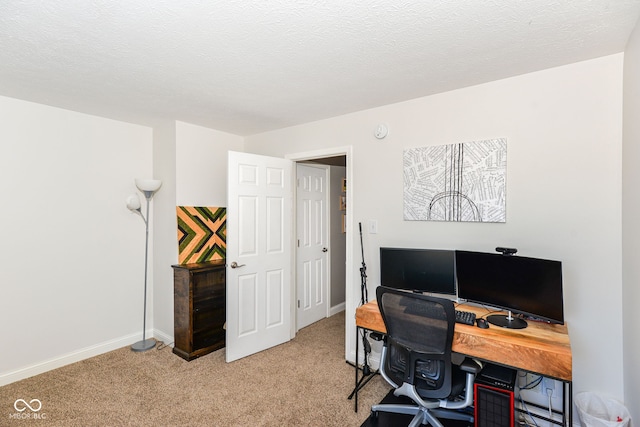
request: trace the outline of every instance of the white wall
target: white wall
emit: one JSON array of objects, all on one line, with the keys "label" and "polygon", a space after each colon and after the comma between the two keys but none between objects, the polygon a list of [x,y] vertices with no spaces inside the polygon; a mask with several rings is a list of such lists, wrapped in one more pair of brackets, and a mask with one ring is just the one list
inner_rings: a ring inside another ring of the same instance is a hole
[{"label": "white wall", "polygon": [[2,196],[0,262],[0,334],[3,344],[0,359],[0,385],[109,350],[130,344],[142,338],[144,243],[144,222],[125,207],[128,194],[137,193],[133,178],[150,177],[152,172],[152,133],[150,128],[106,119],[4,97],[0,97],[0,192]]},{"label": "white wall", "polygon": [[640,341],[638,331],[640,327],[640,318],[637,314],[640,303],[640,266],[637,257],[640,252],[640,193],[638,189],[640,185],[640,132],[640,54],[640,24],[637,24],[625,51],[624,72],[623,153],[623,200],[622,223],[623,247],[623,301],[624,353],[625,403],[635,421],[635,425],[640,425],[640,364]]},{"label": "white wall", "polygon": [[243,138],[238,136],[182,122],[176,122],[177,138],[176,163],[177,181],[177,206],[204,206],[227,207],[227,151],[243,151]]},{"label": "white wall", "polygon": [[244,146],[242,137],[178,121],[169,121],[154,128],[154,175],[165,182],[161,192],[157,193],[154,199],[154,234],[156,241],[154,251],[153,323],[155,336],[167,343],[172,342],[174,333],[173,278],[172,265],[178,263],[178,251],[176,206],[204,206],[227,207],[227,150],[242,151]]},{"label": "white wall", "polygon": [[176,203],[176,121],[166,121],[153,127],[153,171],[154,177],[163,181],[163,187],[154,195],[152,220],[154,244],[153,249],[153,275],[154,279],[151,291],[152,298],[153,330],[154,337],[168,344],[173,342],[174,335],[173,272],[171,265],[176,264],[178,255]]},{"label": "white wall", "polygon": [[[249,137],[245,140],[246,152],[278,156],[338,146],[353,145],[353,163],[348,189],[352,193],[353,213],[349,219],[351,231],[360,222],[366,224],[369,219],[378,219],[378,234],[366,234],[364,238],[370,296],[379,282],[378,249],[382,245],[465,249],[490,251],[499,245],[518,248],[521,255],[563,260],[566,316],[571,335],[574,364],[574,392],[589,390],[606,392],[623,399],[621,287],[621,156],[622,54],[618,54],[450,92]],[[405,148],[479,140],[506,136],[508,143],[507,188],[507,223],[490,224],[402,221],[402,196],[403,184],[402,155]],[[359,295],[359,270],[353,267],[351,292],[347,292],[347,319],[358,303],[348,295]],[[374,127],[381,122],[388,123],[390,135],[380,142],[373,137]],[[355,326],[350,323],[347,334],[348,354],[353,359]],[[352,251],[359,247],[358,233],[351,233]]]}]

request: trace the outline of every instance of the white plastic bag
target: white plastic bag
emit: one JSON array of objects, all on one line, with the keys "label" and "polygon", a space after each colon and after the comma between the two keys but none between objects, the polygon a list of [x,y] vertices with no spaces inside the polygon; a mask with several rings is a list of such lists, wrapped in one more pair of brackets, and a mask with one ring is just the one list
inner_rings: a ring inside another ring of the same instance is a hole
[{"label": "white plastic bag", "polygon": [[631,418],[627,408],[615,399],[599,395],[593,392],[582,392],[575,396],[574,402],[578,411],[581,422],[584,427],[624,427],[628,426]]}]

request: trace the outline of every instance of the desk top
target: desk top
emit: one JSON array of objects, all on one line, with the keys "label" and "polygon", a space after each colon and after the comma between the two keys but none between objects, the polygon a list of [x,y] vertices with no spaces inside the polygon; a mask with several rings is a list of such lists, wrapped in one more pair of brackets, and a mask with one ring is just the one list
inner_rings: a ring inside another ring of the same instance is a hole
[{"label": "desk top", "polygon": [[[566,381],[572,381],[572,355],[567,326],[533,321],[528,321],[528,327],[523,329],[508,329],[493,325],[487,329],[483,329],[473,326],[456,323],[452,348],[454,352],[520,369]],[[356,325],[366,329],[386,333],[386,329],[376,301],[372,301],[356,309]],[[461,305],[456,308],[461,310],[475,312],[479,318],[490,314],[484,308],[467,305]]]}]

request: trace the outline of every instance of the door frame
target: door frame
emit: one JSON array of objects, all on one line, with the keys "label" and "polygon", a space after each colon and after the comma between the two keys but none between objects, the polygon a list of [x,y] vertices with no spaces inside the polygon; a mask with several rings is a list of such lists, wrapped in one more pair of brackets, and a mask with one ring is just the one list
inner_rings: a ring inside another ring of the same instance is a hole
[{"label": "door frame", "polygon": [[[355,295],[354,284],[354,261],[353,257],[354,215],[353,191],[346,191],[346,240],[345,281],[345,311],[348,319],[348,313],[355,313],[358,300]],[[353,183],[352,146],[343,146],[289,154],[283,157],[294,162],[339,156],[345,156],[346,162],[346,177],[349,188],[354,188]],[[355,361],[355,335],[356,331],[355,322],[345,322],[345,359],[349,361]],[[291,335],[295,337],[297,322],[297,305],[293,302],[290,307],[292,318],[296,320],[291,322]],[[297,286],[291,286],[291,301],[297,301]],[[294,229],[292,235],[292,240],[297,237],[296,221],[294,221]],[[297,204],[297,191],[295,191],[293,205],[295,211]],[[297,264],[296,251],[293,251],[294,260],[293,261],[294,269]],[[297,219],[297,211],[292,213]],[[295,246],[295,239],[291,243]],[[294,277],[298,274],[296,270]],[[358,278],[360,277],[358,269]]]}]

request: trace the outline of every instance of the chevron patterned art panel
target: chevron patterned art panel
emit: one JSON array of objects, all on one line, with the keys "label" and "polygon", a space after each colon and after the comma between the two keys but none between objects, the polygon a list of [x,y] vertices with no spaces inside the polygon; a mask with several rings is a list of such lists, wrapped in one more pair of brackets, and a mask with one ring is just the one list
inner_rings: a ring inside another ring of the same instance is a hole
[{"label": "chevron patterned art panel", "polygon": [[177,206],[177,213],[178,227],[177,234],[179,249],[179,264],[198,263],[219,259],[224,259],[226,255],[226,208],[216,207],[197,207]]}]

